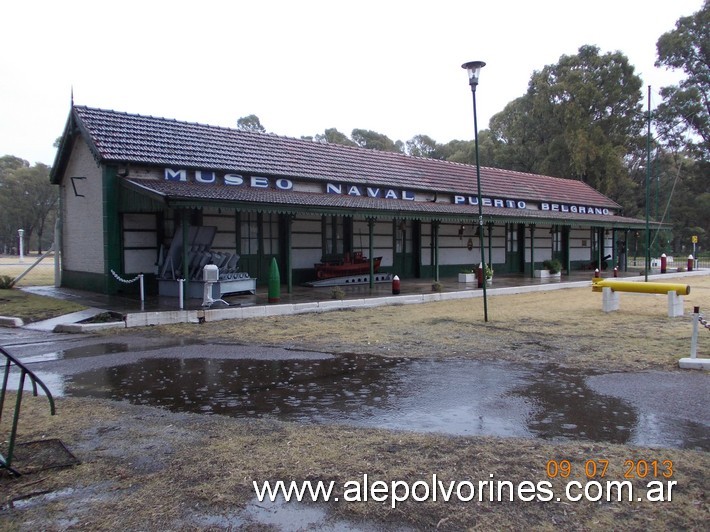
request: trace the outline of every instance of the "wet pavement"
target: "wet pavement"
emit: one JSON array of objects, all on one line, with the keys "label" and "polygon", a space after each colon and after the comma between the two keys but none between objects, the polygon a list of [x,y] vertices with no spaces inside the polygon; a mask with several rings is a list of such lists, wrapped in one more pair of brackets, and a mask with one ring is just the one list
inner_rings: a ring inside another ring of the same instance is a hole
[{"label": "wet pavement", "polygon": [[57,396],[100,397],[180,411],[324,424],[330,423],[449,434],[539,438],[552,441],[589,441],[710,450],[710,414],[705,406],[710,390],[708,375],[696,372],[652,372],[607,374],[579,371],[552,365],[520,365],[459,359],[396,359],[362,355],[339,355],[286,349],[127,336],[117,341],[57,336],[58,342],[17,342],[9,350],[30,366]]}]

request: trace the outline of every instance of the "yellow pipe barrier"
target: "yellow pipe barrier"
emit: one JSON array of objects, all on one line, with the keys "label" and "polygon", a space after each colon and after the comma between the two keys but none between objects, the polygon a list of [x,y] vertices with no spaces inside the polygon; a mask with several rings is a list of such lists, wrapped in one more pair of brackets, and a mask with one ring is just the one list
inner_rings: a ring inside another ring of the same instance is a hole
[{"label": "yellow pipe barrier", "polygon": [[669,292],[675,292],[679,295],[689,295],[690,291],[690,286],[685,284],[675,283],[639,282],[628,281],[597,278],[592,278],[592,288],[593,292],[602,292],[604,287],[608,287],[614,291],[623,292],[661,294],[666,294]]}]

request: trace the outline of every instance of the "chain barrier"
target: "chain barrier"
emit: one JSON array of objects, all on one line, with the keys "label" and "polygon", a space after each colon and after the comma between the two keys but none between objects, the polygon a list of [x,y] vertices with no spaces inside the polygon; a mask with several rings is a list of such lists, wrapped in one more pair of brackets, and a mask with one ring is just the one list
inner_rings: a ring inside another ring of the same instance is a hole
[{"label": "chain barrier", "polygon": [[115,279],[120,282],[126,284],[132,284],[133,282],[140,281],[140,298],[142,307],[145,299],[143,274],[138,274],[135,278],[128,280],[129,279],[124,279],[117,274],[112,268],[110,271]]},{"label": "chain barrier", "polygon": [[710,324],[701,314],[700,316],[699,314],[698,319],[699,324],[706,328],[708,330],[710,330]]},{"label": "chain barrier", "polygon": [[114,270],[111,270],[112,275],[114,276],[116,280],[122,283],[126,284],[130,284],[141,279],[142,275],[143,274],[140,274],[134,278],[130,280],[124,279],[119,276]]}]

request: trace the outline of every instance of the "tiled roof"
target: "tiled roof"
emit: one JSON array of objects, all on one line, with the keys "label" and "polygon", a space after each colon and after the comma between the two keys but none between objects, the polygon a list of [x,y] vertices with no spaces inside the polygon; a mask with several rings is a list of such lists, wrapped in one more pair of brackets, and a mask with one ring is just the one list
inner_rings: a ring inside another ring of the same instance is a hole
[{"label": "tiled roof", "polygon": [[[70,118],[82,132],[97,158],[104,163],[129,163],[181,168],[228,171],[252,175],[275,176],[301,179],[395,187],[404,189],[473,195],[476,190],[476,170],[474,166],[432,159],[290,138],[267,134],[91,108],[75,105]],[[484,196],[533,201],[546,201],[617,209],[619,205],[584,183],[578,181],[483,167],[481,171],[482,192]],[[63,153],[61,149],[54,169],[61,173]]]},{"label": "tiled roof", "polygon": [[[343,209],[356,209],[363,214],[430,219],[468,220],[477,215],[477,206],[392,199],[384,200],[370,197],[333,194],[323,194],[242,187],[214,184],[199,187],[189,182],[165,181],[149,179],[128,178],[122,181],[130,188],[151,196],[173,206],[188,205],[195,202],[202,204],[227,205],[237,203],[252,204],[260,210],[272,209],[277,212],[301,212],[306,209],[322,213]],[[498,221],[550,222],[568,225],[588,226],[601,224],[608,227],[639,227],[640,220],[618,216],[578,214],[538,210],[483,207],[484,218],[493,217]]]}]

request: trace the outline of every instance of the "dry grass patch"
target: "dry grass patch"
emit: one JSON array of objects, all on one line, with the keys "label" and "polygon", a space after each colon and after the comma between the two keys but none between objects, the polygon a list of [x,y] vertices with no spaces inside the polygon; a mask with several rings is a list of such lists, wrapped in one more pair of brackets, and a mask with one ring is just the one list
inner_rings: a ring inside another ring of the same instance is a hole
[{"label": "dry grass patch", "polygon": [[[18,286],[45,286],[54,284],[54,257],[50,254],[38,264],[22,279],[18,282]],[[0,275],[6,275],[14,279],[21,274],[37,260],[38,256],[25,256],[23,264],[18,264],[19,257],[4,257],[0,258]]]},{"label": "dry grass patch", "polygon": [[[328,511],[349,521],[411,526],[420,529],[460,530],[465,528],[614,529],[702,529],[708,518],[706,474],[710,465],[709,454],[682,450],[639,449],[609,444],[555,444],[538,441],[476,437],[449,437],[335,426],[313,426],[265,421],[247,421],[221,417],[169,413],[158,409],[97,400],[60,399],[58,417],[47,416],[46,402],[29,400],[27,413],[35,416],[33,423],[25,422],[21,430],[22,440],[58,435],[83,462],[79,467],[38,473],[15,480],[0,478],[4,508],[0,516],[3,527],[54,528],[63,524],[85,529],[113,529],[119,522],[122,529],[194,528],[203,516],[232,519],[255,498],[251,481],[280,480],[334,481],[341,496],[343,484],[367,474],[371,480],[430,481],[433,473],[445,482],[496,480],[543,482],[547,460],[570,459],[575,470],[568,480],[584,481],[583,466],[586,459],[609,459],[608,480],[622,480],[625,460],[673,460],[677,484],[671,503],[636,502],[593,503],[556,501],[542,502],[405,502],[392,509],[390,504],[374,502],[329,503]],[[41,491],[66,494],[12,510],[12,502]],[[645,481],[636,480],[635,495],[645,493]],[[563,493],[560,479],[552,481],[556,495]]]},{"label": "dry grass patch", "polygon": [[667,299],[665,295],[621,294],[621,311],[605,314],[601,309],[601,294],[590,292],[592,287],[489,297],[489,323],[483,323],[481,299],[467,299],[424,304],[338,311],[326,313],[216,322],[197,325],[176,325],[157,328],[155,333],[248,344],[264,344],[334,352],[349,352],[412,357],[462,357],[480,359],[499,359],[517,362],[549,362],[577,367],[610,370],[675,369],[679,358],[688,356],[691,327],[690,313],[693,306],[709,307],[710,302],[710,276],[687,278],[683,281],[691,285],[691,294],[685,297],[686,317],[667,318]]}]

